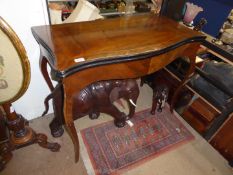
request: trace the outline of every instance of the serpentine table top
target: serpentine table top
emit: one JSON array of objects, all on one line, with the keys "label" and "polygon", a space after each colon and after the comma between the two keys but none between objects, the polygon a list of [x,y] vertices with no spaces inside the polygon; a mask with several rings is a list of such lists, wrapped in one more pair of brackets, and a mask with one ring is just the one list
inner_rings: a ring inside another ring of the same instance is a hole
[{"label": "serpentine table top", "polygon": [[62,82],[64,90],[64,113],[65,123],[68,131],[74,144],[76,161],[78,161],[79,153],[79,146],[77,134],[74,125],[72,117],[72,96],[91,83],[101,80],[117,79],[136,78],[152,73],[162,68],[177,58],[184,56],[190,59],[190,67],[185,78],[174,94],[171,107],[173,108],[173,104],[179,91],[193,72],[195,62],[196,52],[200,44],[206,37],[200,33],[187,28],[172,20],[162,16],[158,16],[154,14],[139,14],[141,15],[126,16],[110,19],[102,19],[93,21],[54,25],[48,25],[32,27],[32,33],[40,46],[41,52],[41,69],[44,77],[51,90],[54,90],[46,70],[45,62],[49,64],[52,70],[54,79]]}]

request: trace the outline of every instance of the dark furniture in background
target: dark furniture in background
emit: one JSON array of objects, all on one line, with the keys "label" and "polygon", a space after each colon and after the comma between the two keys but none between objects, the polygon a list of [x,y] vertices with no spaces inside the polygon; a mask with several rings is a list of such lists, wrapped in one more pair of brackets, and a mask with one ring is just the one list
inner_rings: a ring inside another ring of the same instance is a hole
[{"label": "dark furniture in background", "polygon": [[[199,76],[211,86],[221,93],[228,97],[224,99],[214,100],[211,90],[205,90],[206,94],[201,88],[194,88],[190,82],[189,84],[181,90],[179,97],[181,103],[177,103],[176,109],[181,113],[184,119],[206,139],[228,160],[230,165],[233,166],[233,140],[232,136],[233,130],[233,125],[230,124],[232,119],[233,107],[233,101],[232,88],[229,81],[233,81],[228,79],[228,88],[224,80],[226,73],[217,72],[220,76],[217,79],[212,75],[213,73],[203,71],[201,64],[196,64],[196,75]],[[233,6],[233,1],[229,0],[209,0],[205,1],[199,0],[188,1],[203,7],[204,11],[199,14],[194,20],[194,24],[197,24],[203,16],[209,22],[203,27],[203,31],[207,33],[207,37],[202,44],[200,52],[213,54],[210,59],[215,56],[218,61],[222,61],[233,66],[233,54],[228,50],[226,50],[212,42],[213,39],[219,35],[219,31],[226,19]],[[170,90],[170,94],[172,94],[179,81],[182,80],[185,71],[179,68],[187,69],[187,63],[183,64],[178,61],[178,62],[171,64],[163,71],[161,71],[159,75],[153,75],[149,80],[159,82],[158,79],[163,79],[162,84],[165,79]],[[165,0],[160,13],[176,20],[175,17],[177,12],[166,13],[169,8],[169,0]],[[219,101],[225,101],[225,102],[219,105]],[[176,4],[176,1],[172,2]],[[197,98],[193,98],[194,95]]]},{"label": "dark furniture in background", "polygon": [[[203,67],[204,63],[196,63],[196,70],[195,74],[189,83],[183,88],[178,96],[180,102],[175,107],[184,119],[207,140],[230,162],[232,161],[233,157],[233,139],[232,135],[233,131],[233,125],[231,125],[232,116],[233,112],[233,95],[232,88],[233,77],[231,76],[233,71],[233,66],[230,66],[230,64],[222,63],[218,64],[212,61],[208,61]],[[169,87],[170,95],[172,95],[179,82],[183,79],[183,74],[187,71],[188,63],[182,59],[180,59],[170,64],[163,70],[159,72],[153,74],[146,78],[148,81],[158,85],[161,84],[165,84]],[[231,60],[231,57],[226,57],[225,59]],[[205,68],[205,66],[213,66],[210,68]],[[209,72],[212,68],[215,72]],[[231,68],[225,70],[224,67]],[[225,94],[223,98],[220,94]],[[171,102],[169,98],[168,100],[169,104]],[[214,53],[213,49],[211,53]],[[215,63],[217,66],[215,68]]]},{"label": "dark furniture in background", "polygon": [[[179,95],[178,94],[179,101],[176,105],[175,108],[186,121],[197,131],[205,138],[209,141],[209,143],[225,157],[230,163],[233,159],[233,124],[232,126],[233,105],[232,101],[228,104],[229,106],[225,109],[220,111],[215,107],[208,101],[206,100],[204,96],[200,96],[190,85],[186,85],[181,91]],[[148,84],[153,81],[158,87],[161,84],[165,84],[169,89],[169,94],[168,103],[171,104],[171,97],[174,93],[174,92],[178,85],[180,80],[169,70],[169,67],[150,75],[147,79]]]},{"label": "dark furniture in background", "polygon": [[163,0],[160,12],[160,15],[166,16],[177,21],[182,21],[184,15],[185,3],[188,1],[186,0]]},{"label": "dark furniture in background", "polygon": [[[197,93],[202,97],[197,99],[185,110],[183,115],[189,123],[191,125],[198,131],[202,134],[205,139],[207,140],[231,163],[233,159],[233,140],[232,136],[233,130],[233,125],[230,125],[230,121],[232,120],[233,108],[233,92],[232,88],[233,84],[233,77],[231,76],[233,72],[233,55],[227,51],[220,48],[216,45],[212,43],[210,37],[208,36],[201,46],[205,49],[200,51],[203,56],[203,52],[209,55],[209,60],[205,60],[208,62],[201,69],[197,67],[196,72],[199,78],[193,80],[194,83],[190,83],[190,87]],[[218,60],[215,62],[211,59]]]}]

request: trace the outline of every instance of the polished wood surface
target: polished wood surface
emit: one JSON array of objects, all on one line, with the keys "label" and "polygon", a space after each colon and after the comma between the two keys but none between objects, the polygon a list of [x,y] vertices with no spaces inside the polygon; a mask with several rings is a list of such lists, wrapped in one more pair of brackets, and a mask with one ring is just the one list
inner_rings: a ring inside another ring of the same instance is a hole
[{"label": "polished wood surface", "polygon": [[[50,60],[50,64],[55,70],[64,71],[74,66],[81,65],[87,62],[104,59],[110,59],[123,58],[138,55],[144,53],[148,53],[157,52],[179,43],[189,40],[200,38],[200,33],[188,29],[172,20],[165,17],[159,17],[153,14],[147,15],[140,15],[101,20],[86,22],[56,25],[32,27],[32,32],[37,39],[53,56],[54,60]],[[84,58],[86,61],[77,63],[73,61],[78,58]]]},{"label": "polished wood surface", "polygon": [[[190,61],[190,66],[184,79],[174,94],[171,106],[172,110],[176,98],[179,92],[195,70],[195,64],[196,52],[205,37],[198,32],[190,30],[179,24],[165,17],[161,17],[151,14],[144,15],[128,16],[110,19],[51,26],[40,26],[32,28],[32,33],[39,44],[41,51],[40,64],[42,73],[50,89],[54,89],[48,75],[46,67],[47,63],[52,67],[52,78],[62,83],[64,92],[64,117],[67,130],[70,135],[74,145],[75,155],[75,160],[78,161],[79,155],[79,145],[77,133],[74,124],[72,115],[74,98],[82,89],[94,82],[102,80],[137,78],[152,73],[160,69],[170,63],[178,57],[187,57]],[[82,58],[86,59],[81,62],[75,62],[74,59]]]}]

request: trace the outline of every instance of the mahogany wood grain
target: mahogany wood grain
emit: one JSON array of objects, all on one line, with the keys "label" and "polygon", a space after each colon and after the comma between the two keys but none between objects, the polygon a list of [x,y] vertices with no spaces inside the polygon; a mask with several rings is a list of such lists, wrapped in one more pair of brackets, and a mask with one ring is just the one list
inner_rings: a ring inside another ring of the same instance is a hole
[{"label": "mahogany wood grain", "polygon": [[[194,40],[201,37],[203,38],[200,33],[193,31],[168,18],[160,16],[160,17],[153,14],[148,15],[139,15],[109,19],[77,23],[33,27],[32,31],[37,40],[46,47],[53,56],[53,58],[50,62],[54,69],[60,71],[64,71],[74,66],[82,65],[87,62],[104,59],[113,59],[120,58],[125,59],[126,56],[135,56],[144,53],[148,53],[156,51],[160,51],[174,45],[185,41],[186,40]],[[73,60],[77,58],[84,58],[85,62],[75,63]]]},{"label": "mahogany wood grain", "polygon": [[[75,23],[50,26],[38,26],[32,28],[32,32],[37,41],[40,45],[42,58],[41,63],[46,63],[42,59],[46,59],[51,67],[55,79],[62,82],[64,90],[64,117],[67,128],[75,147],[75,158],[78,162],[79,154],[79,145],[76,130],[73,123],[72,110],[73,96],[88,85],[94,82],[101,80],[117,79],[136,78],[152,73],[160,69],[179,57],[185,57],[189,58],[191,65],[188,73],[176,92],[174,96],[176,97],[182,87],[193,72],[196,54],[198,47],[205,37],[198,32],[188,29],[176,22],[164,17],[151,14],[144,15],[126,16],[118,18]],[[74,62],[78,58],[84,58],[83,62]],[[45,71],[46,67],[40,70]]]}]

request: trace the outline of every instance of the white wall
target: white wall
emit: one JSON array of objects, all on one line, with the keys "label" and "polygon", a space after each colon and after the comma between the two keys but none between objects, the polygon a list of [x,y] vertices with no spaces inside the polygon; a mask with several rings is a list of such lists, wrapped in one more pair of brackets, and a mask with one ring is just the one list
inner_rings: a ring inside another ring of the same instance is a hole
[{"label": "white wall", "polygon": [[24,45],[28,55],[31,67],[31,81],[29,87],[27,91],[20,99],[13,103],[14,109],[15,107],[16,112],[22,114],[25,118],[29,120],[40,116],[44,109],[43,101],[45,97],[49,94],[49,90],[40,72],[39,67],[39,53],[40,55],[39,47],[37,43],[33,37],[31,31],[32,26],[48,24],[48,18],[46,4],[46,0],[0,0],[0,14],[11,26],[15,31],[21,40]]}]

